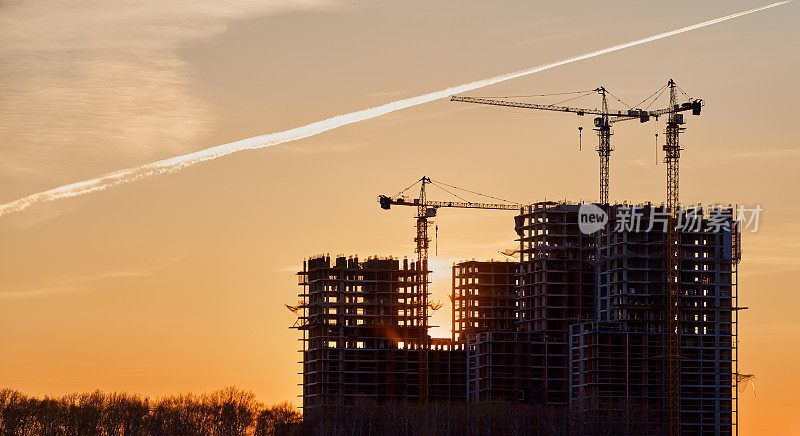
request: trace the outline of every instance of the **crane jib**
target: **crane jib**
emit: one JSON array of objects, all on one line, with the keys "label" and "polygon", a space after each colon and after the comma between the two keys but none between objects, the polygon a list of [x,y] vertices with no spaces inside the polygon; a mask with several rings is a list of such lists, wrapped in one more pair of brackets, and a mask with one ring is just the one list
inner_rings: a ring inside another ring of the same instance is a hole
[{"label": "crane jib", "polygon": [[[489,203],[455,202],[451,201],[425,201],[423,205],[433,209],[445,207],[456,208],[486,209],[505,210],[518,210],[522,205],[514,204]],[[413,199],[407,200],[403,198],[394,198],[384,195],[380,195],[378,199],[381,208],[387,210],[391,208],[391,205],[410,206],[420,206],[419,199]]]},{"label": "crane jib", "polygon": [[612,117],[610,123],[629,120],[638,119],[643,123],[649,121],[651,116],[657,117],[672,112],[681,112],[691,110],[693,115],[700,115],[704,100],[698,99],[689,101],[671,108],[667,108],[651,111],[640,109],[631,109],[625,112],[620,111],[616,112],[605,112],[599,109],[592,109],[540,104],[474,97],[462,96],[455,96],[451,96],[451,101],[481,104],[532,109],[575,113],[580,116],[588,114]]}]

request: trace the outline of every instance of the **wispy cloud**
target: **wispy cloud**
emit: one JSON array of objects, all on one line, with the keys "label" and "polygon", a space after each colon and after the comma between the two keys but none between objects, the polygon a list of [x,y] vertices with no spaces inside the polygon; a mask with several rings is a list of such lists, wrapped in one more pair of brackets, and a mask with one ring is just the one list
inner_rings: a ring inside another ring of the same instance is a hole
[{"label": "wispy cloud", "polygon": [[760,158],[783,157],[800,157],[800,148],[796,148],[794,149],[771,149],[763,150],[763,149],[751,152],[742,152],[733,154],[733,157],[738,158]]},{"label": "wispy cloud", "polygon": [[473,109],[473,107],[465,105],[465,106],[451,108],[434,111],[429,111],[424,114],[403,113],[399,114],[394,114],[392,117],[381,120],[382,125],[386,126],[423,120],[429,120],[440,117],[447,116],[456,113]]},{"label": "wispy cloud", "polygon": [[38,288],[32,290],[5,292],[0,292],[0,300],[24,299],[42,297],[57,295],[70,294],[80,292],[81,288],[69,286],[57,286],[53,287]]},{"label": "wispy cloud", "polygon": [[335,152],[346,152],[353,151],[365,148],[369,145],[368,143],[359,141],[351,141],[346,143],[342,142],[334,143],[328,142],[322,143],[318,142],[313,144],[301,143],[292,143],[278,149],[273,150],[273,152],[304,153],[313,153],[317,154]]},{"label": "wispy cloud", "polygon": [[150,276],[162,270],[172,263],[182,259],[181,257],[150,258],[140,265],[77,275],[59,278],[48,282],[30,286],[26,289],[0,291],[0,300],[39,298],[60,295],[74,294],[85,292],[94,284],[108,280],[119,280],[139,278]]},{"label": "wispy cloud", "polygon": [[[586,35],[586,32],[580,31],[572,31],[574,32],[553,33],[551,34],[523,40],[517,43],[518,46],[536,45],[555,41],[564,39],[577,38]],[[553,20],[543,20],[543,23],[556,23],[560,21],[555,19]]]},{"label": "wispy cloud", "polygon": [[186,64],[177,54],[179,47],[193,40],[207,38],[224,31],[229,22],[238,18],[272,14],[284,11],[328,7],[336,0],[235,0],[222,2],[206,0],[61,0],[55,1],[21,0],[0,3],[0,117],[3,121],[0,125],[0,171],[6,180],[18,178],[54,183],[51,178],[63,176],[64,167],[79,168],[84,165],[119,165],[121,161],[138,162],[145,157],[174,153],[195,145],[199,137],[212,128],[215,114],[211,106],[192,92],[190,74]]},{"label": "wispy cloud", "polygon": [[11,221],[9,225],[12,228],[16,230],[22,230],[34,227],[49,221],[54,220],[68,214],[76,208],[68,204],[67,206],[60,208],[42,208],[35,211],[25,220],[21,220]]},{"label": "wispy cloud", "polygon": [[408,91],[404,90],[388,90],[386,91],[382,91],[372,92],[365,94],[366,97],[371,98],[378,98],[383,99],[387,98],[396,97],[404,94]]},{"label": "wispy cloud", "polygon": [[647,160],[640,158],[638,158],[631,161],[630,160],[630,165],[645,168],[650,168],[656,165],[656,162],[652,161],[645,161]]}]

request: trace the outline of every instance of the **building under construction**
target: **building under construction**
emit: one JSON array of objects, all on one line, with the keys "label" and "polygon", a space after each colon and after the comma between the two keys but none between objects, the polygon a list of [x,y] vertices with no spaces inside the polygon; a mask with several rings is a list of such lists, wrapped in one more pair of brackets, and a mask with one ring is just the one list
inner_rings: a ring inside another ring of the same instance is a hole
[{"label": "building under construction", "polygon": [[[667,265],[664,240],[669,213],[663,206],[644,205],[636,207],[617,205],[610,208],[608,228],[615,230],[600,232],[597,259],[596,311],[593,321],[570,324],[570,374],[569,393],[570,407],[580,421],[589,424],[604,411],[615,408],[648,412],[641,415],[655,432],[664,427],[664,416],[668,414],[667,345],[670,336],[667,286],[664,281]],[[737,270],[740,257],[740,233],[731,208],[693,209],[679,212],[678,217],[690,229],[679,232],[678,282],[680,291],[677,325],[679,352],[679,433],[684,434],[731,434],[736,424],[737,324]],[[638,230],[626,228],[630,222],[630,216],[639,217]]]},{"label": "building under construction", "polygon": [[[568,101],[599,94],[600,108],[563,106],[511,100],[507,97],[450,97],[455,102],[597,116],[593,119],[600,165],[600,201],[594,205],[548,202],[522,205],[424,177],[394,196],[379,196],[380,207],[409,206],[416,209],[416,262],[372,258],[363,263],[355,259],[317,257],[304,262],[297,328],[303,331],[303,396],[306,413],[327,405],[352,404],[356,399],[483,402],[500,401],[545,405],[568,413],[576,434],[590,434],[603,425],[611,425],[611,434],[732,434],[737,427],[737,269],[740,258],[740,224],[731,207],[681,209],[679,201],[679,161],[686,114],[700,115],[705,101],[690,97],[672,79],[636,106],[613,111],[609,106],[609,97],[624,103],[604,87],[570,93]],[[428,250],[430,221],[441,207],[514,211],[518,249],[505,251],[515,262],[462,262],[452,267],[452,337],[436,340],[429,336]],[[662,205],[609,204],[611,137],[614,124],[637,120],[644,123],[665,116],[666,202]],[[425,187],[435,187],[459,200],[429,201]],[[650,109],[662,94],[670,96],[667,107]],[[475,194],[501,203],[473,202],[464,197]],[[407,191],[420,184],[417,198],[407,198]]]},{"label": "building under construction", "polygon": [[[580,204],[543,202],[521,207],[514,223],[519,242],[518,261],[487,262],[467,261],[453,265],[452,292],[452,338],[430,338],[427,331],[427,266],[409,260],[318,256],[306,260],[299,275],[301,288],[297,327],[303,334],[303,403],[306,413],[327,405],[347,405],[366,398],[376,401],[410,400],[478,402],[487,401],[515,401],[563,408],[572,414],[574,424],[592,427],[609,416],[624,416],[626,425],[636,425],[648,434],[666,433],[669,409],[668,346],[670,331],[666,277],[667,257],[664,206],[605,205],[609,221],[603,230],[590,234],[580,231]],[[679,220],[693,224],[680,231],[679,385],[679,421],[682,434],[731,434],[736,424],[736,281],[739,256],[739,231],[731,208],[708,210],[697,208],[680,212]],[[635,229],[625,217],[633,213],[638,217]]]},{"label": "building under construction", "polygon": [[420,282],[427,274],[422,274],[418,264],[392,259],[370,258],[362,262],[357,258],[319,256],[305,261],[303,271],[299,273],[299,282],[303,289],[300,295],[301,314],[298,325],[303,334],[303,401],[305,410],[310,411],[319,406],[351,403],[360,398],[370,398],[381,401],[420,399],[420,359],[427,353],[430,398],[438,400],[464,399],[465,395],[465,357],[463,347],[454,347],[452,341],[419,341],[428,334],[419,321],[424,311],[421,307]]}]

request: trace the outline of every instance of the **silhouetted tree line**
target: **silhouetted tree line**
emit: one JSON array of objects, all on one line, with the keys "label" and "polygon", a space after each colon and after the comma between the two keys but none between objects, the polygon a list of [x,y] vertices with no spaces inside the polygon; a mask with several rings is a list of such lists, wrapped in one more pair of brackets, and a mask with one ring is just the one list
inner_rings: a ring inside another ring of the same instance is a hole
[{"label": "silhouetted tree line", "polygon": [[55,397],[34,398],[10,389],[0,390],[0,436],[193,436],[284,435],[301,434],[301,413],[288,402],[267,407],[257,401],[254,393],[230,387],[210,394],[200,395],[185,394],[164,397],[155,401],[135,395],[120,393],[107,394],[99,391]]},{"label": "silhouetted tree line", "polygon": [[659,434],[661,429],[647,424],[649,413],[644,409],[623,403],[582,417],[570,415],[566,408],[502,402],[471,404],[456,402],[432,402],[425,404],[411,402],[379,403],[366,399],[346,405],[332,405],[308,411],[305,417],[288,402],[270,406],[259,403],[252,392],[230,387],[210,394],[200,395],[185,394],[164,397],[155,401],[132,394],[95,392],[54,397],[34,398],[9,389],[0,390],[0,436],[179,436],[211,435],[215,436],[314,435],[449,435],[459,436],[498,435],[594,436]]}]

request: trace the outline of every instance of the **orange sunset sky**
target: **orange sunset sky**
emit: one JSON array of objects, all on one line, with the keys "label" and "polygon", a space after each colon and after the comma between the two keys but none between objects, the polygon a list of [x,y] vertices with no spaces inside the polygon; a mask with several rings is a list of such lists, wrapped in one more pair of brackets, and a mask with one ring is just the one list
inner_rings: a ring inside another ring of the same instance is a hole
[{"label": "orange sunset sky", "polygon": [[[376,194],[393,194],[423,176],[521,202],[597,199],[598,168],[590,117],[465,105],[439,100],[292,143],[242,153],[90,195],[38,205],[0,218],[0,385],[39,395],[99,389],[154,395],[211,391],[231,384],[254,391],[263,402],[299,401],[298,335],[284,304],[296,301],[298,271],[304,258],[320,253],[413,257],[413,210],[380,211]],[[116,170],[256,135],[288,129],[335,115],[541,64],[764,5],[754,0],[646,2],[629,0],[611,2],[326,0],[288,1],[0,0],[0,203]],[[688,118],[681,164],[681,199],[684,204],[733,203],[763,207],[759,232],[744,234],[739,293],[740,305],[750,307],[740,315],[740,372],[756,374],[756,383],[741,394],[741,435],[800,435],[800,294],[800,202],[800,146],[796,129],[800,98],[800,3],[792,3],[720,24],[467,93],[482,96],[524,95],[591,89],[603,84],[626,103],[637,103],[672,78],[693,97],[707,100],[702,116]],[[514,246],[513,212],[441,210],[437,255],[432,257],[434,296],[447,303],[451,264],[457,260],[501,258],[497,251]],[[618,125],[611,162],[611,201],[663,202],[665,169],[656,156],[654,133],[664,128],[660,123]],[[434,315],[435,336],[450,336],[448,303]],[[578,151],[577,126],[584,126],[583,151]]]}]

